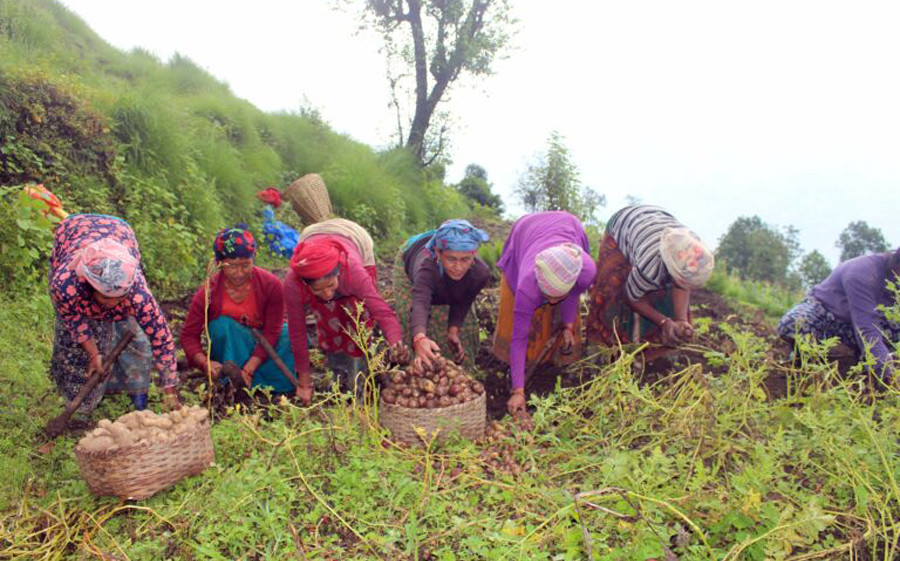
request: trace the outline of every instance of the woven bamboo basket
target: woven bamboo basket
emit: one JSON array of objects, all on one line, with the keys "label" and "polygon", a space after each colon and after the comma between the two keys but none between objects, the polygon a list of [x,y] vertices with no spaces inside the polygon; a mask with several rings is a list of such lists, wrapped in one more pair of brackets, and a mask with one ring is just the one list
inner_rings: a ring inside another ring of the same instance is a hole
[{"label": "woven bamboo basket", "polygon": [[333,209],[325,182],[318,174],[311,173],[301,177],[293,182],[283,192],[291,203],[293,208],[301,218],[305,224],[313,224],[327,219],[333,216]]},{"label": "woven bamboo basket", "polygon": [[474,400],[441,408],[410,408],[387,403],[382,399],[379,406],[379,423],[390,431],[394,439],[409,444],[424,444],[416,429],[423,428],[428,439],[437,432],[436,442],[442,442],[455,432],[466,438],[475,439],[484,436],[486,420],[486,398],[484,392]]},{"label": "woven bamboo basket", "polygon": [[74,453],[82,475],[86,481],[91,492],[97,495],[112,495],[124,499],[145,499],[174,485],[183,478],[198,474],[206,469],[214,460],[214,451],[211,437],[209,420],[197,424],[196,430],[178,435],[166,442],[146,443],[109,451],[87,451],[76,445]]}]

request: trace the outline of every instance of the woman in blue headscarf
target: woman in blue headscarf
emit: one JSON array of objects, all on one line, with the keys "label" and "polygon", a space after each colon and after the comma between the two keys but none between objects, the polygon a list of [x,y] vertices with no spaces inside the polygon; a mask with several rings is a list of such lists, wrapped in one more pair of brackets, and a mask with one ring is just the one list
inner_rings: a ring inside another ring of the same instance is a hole
[{"label": "woman in blue headscarf", "polygon": [[473,364],[479,341],[477,320],[465,321],[476,296],[491,279],[490,269],[477,255],[478,246],[488,240],[488,235],[465,220],[453,219],[445,222],[437,229],[414,236],[406,242],[397,257],[394,269],[394,290],[395,306],[404,329],[404,340],[411,340],[416,356],[414,366],[420,370],[430,365],[440,352],[451,357],[457,362]]}]

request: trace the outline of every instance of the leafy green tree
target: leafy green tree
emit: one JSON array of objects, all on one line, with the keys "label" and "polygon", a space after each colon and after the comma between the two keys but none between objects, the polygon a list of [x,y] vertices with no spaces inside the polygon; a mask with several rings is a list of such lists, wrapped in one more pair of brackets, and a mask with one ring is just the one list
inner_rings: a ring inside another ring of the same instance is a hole
[{"label": "leafy green tree", "polygon": [[799,265],[798,270],[800,277],[804,286],[809,288],[823,281],[830,273],[832,269],[824,256],[815,249],[805,255],[802,259]]},{"label": "leafy green tree", "polygon": [[729,228],[720,240],[717,252],[717,258],[724,263],[728,272],[735,272],[744,278],[783,284],[789,284],[788,273],[799,249],[796,228],[789,227],[782,231],[763,222],[759,216],[739,217]]},{"label": "leafy green tree", "polygon": [[539,155],[537,162],[528,166],[526,172],[520,177],[516,192],[525,208],[530,212],[557,210],[565,210],[577,216],[586,224],[597,224],[596,210],[606,204],[605,196],[586,186],[582,186],[579,170],[572,160],[568,149],[563,142],[563,137],[554,130],[548,140],[546,153]]},{"label": "leafy green tree", "polygon": [[[362,17],[363,25],[377,29],[383,36],[383,51],[388,59],[388,77],[392,92],[392,104],[397,111],[399,137],[424,166],[439,157],[446,147],[448,127],[446,120],[434,128],[433,121],[439,104],[454,82],[462,75],[481,76],[492,73],[492,63],[505,52],[515,20],[511,17],[508,0],[344,0],[351,2],[363,2]],[[411,120],[403,117],[403,100],[409,98],[408,77],[414,77],[415,108]]]},{"label": "leafy green tree", "polygon": [[869,226],[866,221],[854,221],[849,224],[840,234],[835,246],[841,250],[840,260],[843,261],[868,253],[876,253],[888,251],[888,245],[881,230],[878,228]]},{"label": "leafy green tree", "polygon": [[466,169],[464,177],[456,187],[458,191],[470,201],[470,206],[476,203],[493,210],[498,215],[502,213],[504,209],[503,202],[499,195],[492,192],[492,185],[488,182],[486,170],[477,164],[470,164]]}]

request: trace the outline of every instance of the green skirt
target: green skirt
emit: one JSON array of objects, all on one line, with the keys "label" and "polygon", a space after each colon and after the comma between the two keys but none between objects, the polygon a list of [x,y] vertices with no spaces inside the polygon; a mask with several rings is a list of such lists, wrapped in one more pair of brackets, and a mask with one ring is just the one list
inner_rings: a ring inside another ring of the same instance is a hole
[{"label": "green skirt", "polygon": [[[406,274],[402,248],[396,256],[393,269],[393,288],[395,309],[402,325],[404,334],[404,340],[411,345],[410,317],[412,302],[412,284]],[[440,346],[441,352],[444,357],[452,359],[453,353],[448,345],[447,338],[449,311],[449,305],[433,305],[430,312],[426,335]],[[467,355],[463,364],[465,368],[470,369],[474,368],[480,341],[478,323],[473,313],[469,313],[460,327],[460,339]]]}]

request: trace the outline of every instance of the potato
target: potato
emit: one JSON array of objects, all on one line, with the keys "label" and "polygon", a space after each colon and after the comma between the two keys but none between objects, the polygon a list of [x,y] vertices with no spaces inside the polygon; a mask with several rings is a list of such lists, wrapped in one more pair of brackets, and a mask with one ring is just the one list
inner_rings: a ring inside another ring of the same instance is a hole
[{"label": "potato", "polygon": [[418,407],[423,408],[425,407],[427,402],[427,398],[423,395],[418,396]]},{"label": "potato", "polygon": [[425,392],[431,393],[435,393],[436,386],[434,382],[430,380],[424,380],[422,386]]},{"label": "potato", "polygon": [[122,435],[131,433],[129,429],[126,425],[118,422],[113,422],[108,428],[109,432],[114,436],[112,437],[118,438]]},{"label": "potato", "polygon": [[381,396],[383,400],[387,403],[391,404],[395,403],[396,398],[396,394],[394,390],[390,389],[386,389],[381,392]]},{"label": "potato", "polygon": [[144,422],[145,426],[158,428],[167,430],[172,428],[173,424],[171,420],[165,417],[157,417],[153,418],[147,418]]},{"label": "potato", "polygon": [[477,381],[472,381],[471,386],[472,391],[476,394],[480,395],[484,393],[484,388],[483,384]]},{"label": "potato", "polygon": [[132,434],[130,432],[124,433],[115,437],[115,441],[116,445],[120,448],[127,448],[133,446],[136,442]]},{"label": "potato", "polygon": [[115,442],[113,438],[108,436],[101,437],[84,438],[79,444],[86,450],[93,452],[107,451],[115,448]]}]

